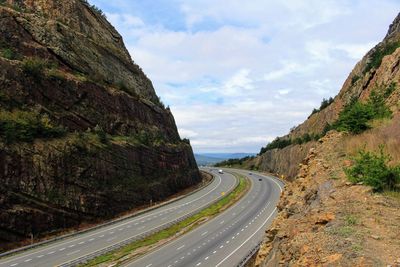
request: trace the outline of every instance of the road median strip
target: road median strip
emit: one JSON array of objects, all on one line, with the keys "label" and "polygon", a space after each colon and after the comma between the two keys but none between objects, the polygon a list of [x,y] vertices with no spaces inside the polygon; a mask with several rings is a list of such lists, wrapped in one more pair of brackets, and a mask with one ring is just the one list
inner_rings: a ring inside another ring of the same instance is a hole
[{"label": "road median strip", "polygon": [[164,244],[171,241],[184,234],[190,231],[214,217],[234,204],[241,199],[250,188],[250,183],[248,179],[241,175],[234,174],[238,180],[236,187],[229,193],[209,206],[194,214],[177,222],[166,228],[156,232],[142,239],[134,241],[121,247],[94,258],[85,263],[80,265],[85,267],[103,265],[110,265],[115,266],[131,260],[159,247]]}]

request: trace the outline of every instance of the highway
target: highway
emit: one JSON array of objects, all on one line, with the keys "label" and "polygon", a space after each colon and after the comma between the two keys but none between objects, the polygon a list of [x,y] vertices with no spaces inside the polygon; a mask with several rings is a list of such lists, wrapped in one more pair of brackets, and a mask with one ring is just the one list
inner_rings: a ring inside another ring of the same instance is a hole
[{"label": "highway", "polygon": [[205,207],[217,199],[222,197],[222,192],[226,192],[233,189],[236,183],[236,179],[230,174],[218,174],[214,172],[216,177],[211,184],[203,189],[181,199],[135,217],[128,219],[84,233],[57,241],[10,256],[1,258],[0,261],[0,267],[19,267],[24,266],[28,267],[36,266],[41,267],[52,266],[56,266],[92,253],[131,238],[148,232],[162,225],[164,225],[188,214],[201,207]]},{"label": "highway", "polygon": [[283,187],[282,183],[274,178],[255,173],[250,173],[246,171],[234,170],[229,170],[246,175],[251,181],[252,185],[249,193],[233,206],[203,225],[181,237],[146,255],[126,265],[132,267],[157,267],[161,266],[165,267],[180,266],[214,266],[218,267],[227,266],[237,266],[240,262],[248,253],[252,249],[262,240],[265,230],[271,223],[276,213],[276,205]]}]

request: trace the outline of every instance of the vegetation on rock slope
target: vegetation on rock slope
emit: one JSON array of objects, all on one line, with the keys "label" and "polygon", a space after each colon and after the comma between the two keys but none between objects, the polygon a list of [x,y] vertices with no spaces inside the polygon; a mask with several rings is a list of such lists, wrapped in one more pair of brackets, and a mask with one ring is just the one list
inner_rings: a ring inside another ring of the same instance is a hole
[{"label": "vegetation on rock slope", "polygon": [[104,220],[148,204],[150,200],[160,201],[199,182],[201,178],[189,142],[180,138],[172,114],[159,100],[150,81],[139,67],[133,62],[118,33],[99,11],[79,0],[63,1],[19,1],[10,0],[0,2],[0,84],[0,193],[1,197],[0,214],[0,251],[27,240],[32,235],[35,241],[53,233]]},{"label": "vegetation on rock slope", "polygon": [[[275,266],[284,263],[297,266],[397,266],[400,262],[398,255],[400,244],[398,240],[400,225],[400,155],[399,151],[400,143],[400,71],[398,67],[400,62],[400,13],[391,26],[385,39],[366,55],[356,66],[333,103],[323,110],[312,115],[303,123],[294,129],[285,138],[289,140],[307,133],[321,133],[325,135],[316,142],[303,154],[291,159],[291,152],[306,147],[293,145],[267,151],[252,162],[261,162],[259,166],[274,166],[286,164],[286,159],[299,166],[292,182],[288,182],[278,205],[279,213],[271,228],[266,234],[265,241],[258,254],[256,266]],[[275,162],[278,157],[280,162]]]}]

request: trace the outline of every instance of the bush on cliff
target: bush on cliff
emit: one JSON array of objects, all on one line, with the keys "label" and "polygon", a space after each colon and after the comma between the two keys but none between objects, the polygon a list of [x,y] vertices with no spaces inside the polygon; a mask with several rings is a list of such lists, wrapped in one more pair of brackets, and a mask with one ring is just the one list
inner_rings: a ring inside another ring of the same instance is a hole
[{"label": "bush on cliff", "polygon": [[366,151],[363,149],[358,152],[357,156],[353,158],[354,165],[349,168],[345,168],[345,172],[349,180],[354,183],[362,182],[368,185],[373,187],[375,191],[391,190],[395,190],[400,182],[400,166],[391,167],[387,164],[390,160],[390,156],[384,153],[384,146],[381,146],[379,152],[377,153]]},{"label": "bush on cliff", "polygon": [[107,134],[103,129],[101,126],[97,125],[96,126],[94,129],[94,133],[95,133],[97,137],[99,142],[103,144],[107,144],[109,143],[109,139]]},{"label": "bush on cliff", "polygon": [[389,108],[385,104],[385,93],[379,93],[376,91],[372,91],[368,102],[363,103],[358,100],[353,100],[350,104],[346,106],[342,112],[340,112],[338,120],[332,125],[332,128],[341,131],[347,131],[353,134],[358,134],[370,128],[370,121],[374,119],[379,119],[386,118],[390,117],[392,113]]},{"label": "bush on cliff", "polygon": [[369,61],[366,66],[364,70],[364,73],[366,73],[372,69],[376,69],[380,66],[384,56],[389,55],[395,52],[396,49],[400,47],[400,42],[396,41],[398,42],[391,42],[385,43],[382,47],[376,48],[372,54],[370,56]]},{"label": "bush on cliff", "polygon": [[5,143],[11,143],[20,141],[25,142],[30,142],[37,138],[50,138],[59,137],[65,134],[65,130],[64,128],[52,125],[48,116],[46,115],[40,115],[39,113],[32,111],[26,111],[16,110],[11,112],[9,111],[0,111],[0,138],[4,140]]},{"label": "bush on cliff", "polygon": [[314,108],[311,114],[308,118],[312,117],[310,116],[321,111],[327,107],[334,102],[334,100],[331,96],[329,99],[322,98],[324,99],[322,101],[319,109],[316,109]]},{"label": "bush on cliff", "polygon": [[23,60],[22,66],[23,72],[27,75],[32,77],[35,81],[39,82],[42,78],[44,75],[44,71],[46,67],[47,63],[43,60],[39,58],[28,58]]}]

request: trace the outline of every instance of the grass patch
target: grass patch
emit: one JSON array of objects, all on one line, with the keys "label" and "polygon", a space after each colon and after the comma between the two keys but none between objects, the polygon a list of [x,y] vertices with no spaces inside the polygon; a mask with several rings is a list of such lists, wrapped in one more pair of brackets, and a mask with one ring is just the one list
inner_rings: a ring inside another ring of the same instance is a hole
[{"label": "grass patch", "polygon": [[46,68],[47,62],[39,58],[27,58],[23,60],[22,65],[23,72],[27,75],[32,77],[35,81],[39,82],[43,77],[45,68]]},{"label": "grass patch", "polygon": [[332,235],[337,235],[345,238],[349,237],[355,233],[355,229],[353,227],[349,226],[346,225],[346,226],[337,227],[328,229],[327,232]]},{"label": "grass patch", "polygon": [[347,226],[350,226],[358,224],[358,220],[354,215],[350,214],[348,215],[346,215],[345,218],[345,222]]},{"label": "grass patch", "polygon": [[15,51],[11,48],[6,48],[1,51],[2,58],[3,57],[7,59],[12,60],[16,59],[16,55]]},{"label": "grass patch", "polygon": [[5,143],[22,142],[32,142],[36,138],[52,138],[64,136],[66,132],[64,128],[57,126],[53,125],[49,118],[46,114],[41,114],[35,111],[24,111],[20,110],[8,111],[0,110],[0,138],[4,140]]},{"label": "grass patch", "polygon": [[239,183],[232,192],[224,197],[214,204],[204,209],[198,213],[184,220],[146,238],[142,240],[136,241],[121,248],[98,257],[85,264],[81,265],[86,267],[93,266],[108,262],[114,262],[130,254],[138,248],[144,247],[156,244],[158,242],[174,236],[178,233],[182,234],[191,230],[199,225],[203,219],[210,218],[226,209],[235,203],[243,195],[249,184],[248,180],[241,176],[239,176]]},{"label": "grass patch", "polygon": [[387,191],[383,192],[383,194],[384,196],[396,199],[400,201],[400,191]]},{"label": "grass patch", "polygon": [[354,252],[361,252],[363,249],[362,245],[360,244],[353,244],[351,248]]}]

